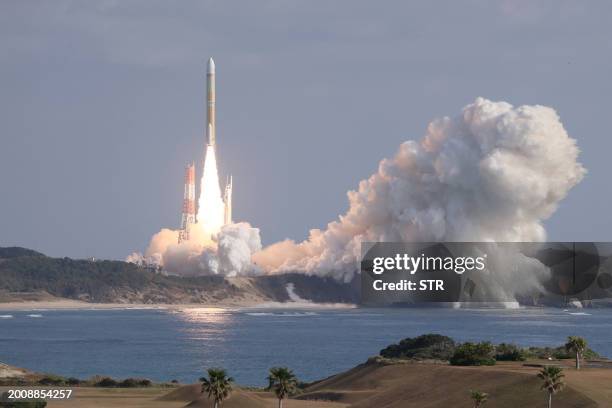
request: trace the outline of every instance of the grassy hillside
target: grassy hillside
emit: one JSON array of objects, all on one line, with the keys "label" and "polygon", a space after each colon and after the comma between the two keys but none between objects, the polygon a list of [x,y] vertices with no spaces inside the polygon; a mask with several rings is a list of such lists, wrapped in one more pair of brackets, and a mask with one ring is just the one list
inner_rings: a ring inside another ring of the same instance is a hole
[{"label": "grassy hillside", "polygon": [[[301,399],[326,399],[348,404],[352,408],[386,407],[391,408],[427,407],[431,408],[462,407],[469,408],[473,407],[468,390],[475,389],[489,393],[489,401],[486,406],[503,408],[528,407],[546,407],[546,395],[540,388],[540,381],[536,376],[538,368],[525,366],[520,363],[506,363],[491,367],[458,367],[439,364],[417,363],[384,364],[371,362],[317,383],[307,388]],[[602,406],[610,406],[601,403],[610,403],[609,397],[596,394],[599,386],[590,386],[585,382],[577,383],[575,378],[580,378],[581,372],[568,377],[568,384],[564,390],[555,396],[554,403],[555,408],[573,407],[592,408]],[[589,369],[590,377],[599,378],[601,384],[605,379],[612,380],[612,369]]]}]

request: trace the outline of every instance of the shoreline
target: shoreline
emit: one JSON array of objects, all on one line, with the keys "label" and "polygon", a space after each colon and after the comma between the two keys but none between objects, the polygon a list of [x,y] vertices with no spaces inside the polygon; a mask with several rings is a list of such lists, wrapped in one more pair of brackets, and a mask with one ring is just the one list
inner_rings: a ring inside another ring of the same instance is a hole
[{"label": "shoreline", "polygon": [[257,309],[339,309],[357,308],[355,304],[327,303],[320,304],[305,302],[264,302],[260,303],[250,302],[233,302],[209,304],[210,303],[180,304],[156,304],[134,303],[92,303],[67,299],[60,300],[0,302],[0,311],[4,312],[13,311],[67,310],[124,310],[128,309],[153,310],[209,309],[214,310]]},{"label": "shoreline", "polygon": [[229,303],[207,304],[156,304],[134,303],[93,303],[75,300],[65,299],[59,300],[31,301],[22,301],[0,302],[0,311],[24,311],[47,310],[102,310],[147,309],[159,309],[163,310],[184,309],[198,308],[215,309],[229,309],[247,307],[251,307],[254,305],[248,304]]},{"label": "shoreline", "polygon": [[[261,302],[249,301],[233,301],[210,303],[97,303],[61,298],[54,298],[43,300],[15,300],[0,302],[0,312],[22,311],[59,310],[127,310],[131,309],[152,310],[171,310],[194,309],[228,310],[259,309],[352,309],[361,308],[360,304],[342,303],[316,303],[308,301],[297,301],[285,302],[265,301]],[[510,310],[550,308],[578,314],[585,313],[592,309],[604,309],[612,307],[612,303],[602,302],[594,308],[586,308],[573,306],[521,306],[505,307],[501,304],[476,306],[472,304],[466,304],[462,307],[454,307],[450,305],[443,307],[436,305],[427,308],[453,309],[460,310],[493,310],[497,309]],[[385,309],[390,307],[381,307]]]}]

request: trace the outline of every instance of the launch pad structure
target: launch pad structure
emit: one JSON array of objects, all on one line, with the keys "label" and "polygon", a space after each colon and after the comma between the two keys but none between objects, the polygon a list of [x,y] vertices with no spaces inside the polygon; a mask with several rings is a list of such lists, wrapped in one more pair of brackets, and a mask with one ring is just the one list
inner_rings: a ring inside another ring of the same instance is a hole
[{"label": "launch pad structure", "polygon": [[[185,181],[181,223],[181,228],[179,232],[178,243],[190,240],[190,231],[194,224],[200,221],[196,219],[195,186],[195,163],[189,163],[185,170]],[[215,64],[212,57],[208,59],[207,70],[207,119],[206,132],[207,146],[211,146],[216,154],[216,113]],[[222,199],[224,204],[224,225],[232,224],[232,200],[233,178],[229,175],[226,182]]]},{"label": "launch pad structure", "polygon": [[190,239],[190,230],[192,225],[196,223],[195,202],[195,165],[193,162],[187,166],[185,170],[185,178],[184,195],[182,211],[181,224],[178,241],[180,243]]}]

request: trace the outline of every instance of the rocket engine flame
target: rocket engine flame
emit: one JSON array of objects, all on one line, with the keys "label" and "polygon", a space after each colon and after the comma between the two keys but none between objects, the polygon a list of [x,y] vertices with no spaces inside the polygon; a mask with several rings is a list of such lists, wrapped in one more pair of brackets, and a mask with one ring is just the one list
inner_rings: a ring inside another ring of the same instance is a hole
[{"label": "rocket engine flame", "polygon": [[201,181],[201,189],[198,206],[197,224],[203,231],[206,237],[212,239],[221,229],[224,224],[225,212],[225,207],[222,196],[219,181],[215,149],[210,143],[207,147],[204,164],[204,169]]}]

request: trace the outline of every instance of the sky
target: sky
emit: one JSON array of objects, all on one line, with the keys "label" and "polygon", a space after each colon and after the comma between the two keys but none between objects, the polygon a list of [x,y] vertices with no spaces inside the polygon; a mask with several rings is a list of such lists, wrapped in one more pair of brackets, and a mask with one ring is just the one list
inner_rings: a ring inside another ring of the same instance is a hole
[{"label": "sky", "polygon": [[455,114],[479,96],[515,104],[543,104],[556,109],[569,134],[577,140],[587,175],[546,223],[550,241],[612,241],[612,193],[610,187],[612,139],[609,130],[612,60],[612,2],[489,0],[435,1],[251,1],[28,1],[8,0],[0,2],[0,246],[18,245],[36,249],[53,256],[123,259],[134,250],[144,250],[151,236],[162,227],[179,228],[184,166],[193,160],[201,172],[205,139],[205,73],[207,57],[214,56],[217,70],[217,142],[221,175],[234,174],[234,218],[260,228],[264,245],[286,238],[304,240],[311,228],[323,228],[348,208],[346,192],[373,173],[382,158],[392,156],[403,141],[420,139],[431,119]]}]

